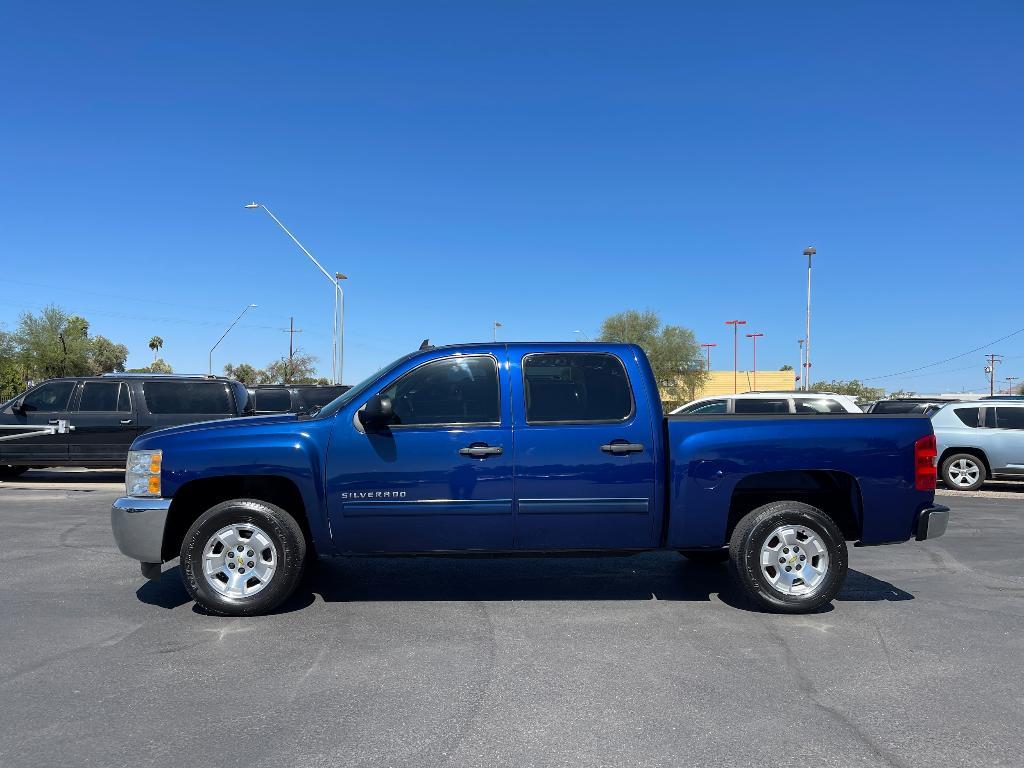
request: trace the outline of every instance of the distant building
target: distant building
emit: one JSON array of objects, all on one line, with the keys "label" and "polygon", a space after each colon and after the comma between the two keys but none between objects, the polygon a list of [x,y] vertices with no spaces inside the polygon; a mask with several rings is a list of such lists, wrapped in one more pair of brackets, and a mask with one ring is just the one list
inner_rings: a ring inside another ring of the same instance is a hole
[{"label": "distant building", "polygon": [[[791,370],[786,371],[771,370],[756,372],[756,390],[761,391],[792,391],[796,389],[795,373]],[[734,371],[710,371],[704,383],[703,387],[699,388],[692,399],[710,396],[734,394]],[[736,392],[741,393],[754,390],[754,371],[739,371],[736,376]],[[663,397],[666,411],[685,403]]]}]

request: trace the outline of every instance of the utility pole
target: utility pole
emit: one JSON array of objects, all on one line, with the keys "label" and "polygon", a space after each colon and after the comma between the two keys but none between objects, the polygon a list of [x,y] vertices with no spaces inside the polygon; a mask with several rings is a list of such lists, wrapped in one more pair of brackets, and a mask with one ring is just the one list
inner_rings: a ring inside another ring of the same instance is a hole
[{"label": "utility pole", "polygon": [[753,340],[753,389],[757,392],[756,376],[757,372],[756,363],[756,349],[757,339],[764,336],[764,333],[759,332],[757,333],[749,333],[745,335]]},{"label": "utility pole", "polygon": [[745,325],[747,321],[743,320],[731,320],[729,321],[725,321],[725,324],[733,326],[734,332],[734,394],[738,393],[738,325]]},{"label": "utility pole", "polygon": [[989,375],[990,383],[990,396],[994,396],[994,391],[995,371],[996,365],[1002,362],[1002,355],[990,354],[986,356],[988,360],[988,365],[984,371]]},{"label": "utility pole", "polygon": [[1013,382],[1021,377],[1011,376],[1007,376],[1006,379],[1008,386],[1008,390],[1007,394],[1013,395]]},{"label": "utility pole", "polygon": [[816,253],[816,249],[812,245],[804,249],[803,253],[807,258],[808,262],[807,279],[807,299],[806,318],[805,341],[806,347],[805,360],[803,365],[804,371],[803,390],[809,390],[810,382],[811,354],[810,334],[811,316],[811,280],[812,258]]},{"label": "utility pole", "polygon": [[702,343],[700,346],[706,350],[707,360],[706,369],[709,373],[711,369],[711,349],[718,346],[717,343]]},{"label": "utility pole", "polygon": [[[294,371],[293,356],[294,358],[294,337],[296,333],[301,333],[303,330],[294,328],[294,318],[290,317],[290,328],[281,330],[289,334],[289,345],[288,366],[286,379],[292,378]],[[287,384],[292,382],[286,380],[284,383]]]}]

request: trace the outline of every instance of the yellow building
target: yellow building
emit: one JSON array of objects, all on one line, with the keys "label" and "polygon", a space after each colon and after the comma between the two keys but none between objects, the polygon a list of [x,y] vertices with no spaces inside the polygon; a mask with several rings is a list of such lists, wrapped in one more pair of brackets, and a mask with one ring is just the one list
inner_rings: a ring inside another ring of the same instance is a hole
[{"label": "yellow building", "polygon": [[[710,371],[702,387],[698,389],[692,399],[731,394],[735,391],[741,393],[754,390],[761,391],[792,391],[796,389],[795,371],[756,371],[756,387],[754,371],[739,371],[736,376],[736,387],[734,391],[734,374],[732,370],[727,371]],[[685,402],[678,402],[662,393],[663,403],[667,411]]]}]

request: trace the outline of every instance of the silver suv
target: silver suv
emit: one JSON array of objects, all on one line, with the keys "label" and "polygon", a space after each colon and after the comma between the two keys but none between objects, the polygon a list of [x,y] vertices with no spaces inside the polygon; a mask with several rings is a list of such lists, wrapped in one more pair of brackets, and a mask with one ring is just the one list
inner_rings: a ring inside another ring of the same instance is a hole
[{"label": "silver suv", "polygon": [[987,478],[998,476],[1024,478],[1024,402],[987,400],[974,402],[960,402],[947,405],[932,416],[939,457],[939,477],[950,489],[971,491],[979,489]]}]

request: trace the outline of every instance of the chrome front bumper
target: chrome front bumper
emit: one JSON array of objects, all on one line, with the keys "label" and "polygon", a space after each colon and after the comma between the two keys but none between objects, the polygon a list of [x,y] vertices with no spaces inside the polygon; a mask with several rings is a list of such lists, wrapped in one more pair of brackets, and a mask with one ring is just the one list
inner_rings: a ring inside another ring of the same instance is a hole
[{"label": "chrome front bumper", "polygon": [[915,528],[915,536],[917,541],[936,538],[944,534],[947,527],[950,509],[946,506],[935,505],[929,508],[922,510],[918,517]]},{"label": "chrome front bumper", "polygon": [[146,563],[159,565],[162,561],[161,553],[165,524],[171,500],[163,498],[148,498],[120,497],[113,503],[111,511],[111,524],[115,542],[122,553],[143,563],[144,574]]}]

